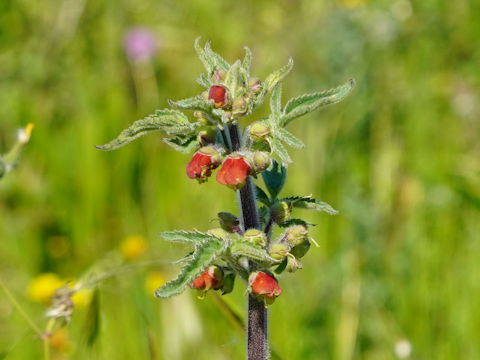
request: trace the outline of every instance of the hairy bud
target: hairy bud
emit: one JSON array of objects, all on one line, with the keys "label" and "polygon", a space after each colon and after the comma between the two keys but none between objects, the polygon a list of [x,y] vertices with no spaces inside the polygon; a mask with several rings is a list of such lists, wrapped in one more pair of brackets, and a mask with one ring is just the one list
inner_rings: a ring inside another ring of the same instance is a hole
[{"label": "hairy bud", "polygon": [[266,247],[267,243],[267,239],[265,233],[260,230],[254,229],[249,229],[244,233],[243,238],[243,239],[247,241],[263,248]]},{"label": "hairy bud", "polygon": [[250,125],[249,130],[249,134],[251,138],[257,141],[265,140],[269,134],[270,134],[271,130],[268,126],[261,122],[255,122]]},{"label": "hairy bud", "polygon": [[291,212],[291,205],[289,202],[285,201],[277,201],[271,208],[270,213],[273,221],[276,223],[280,224],[284,222],[290,218]]}]

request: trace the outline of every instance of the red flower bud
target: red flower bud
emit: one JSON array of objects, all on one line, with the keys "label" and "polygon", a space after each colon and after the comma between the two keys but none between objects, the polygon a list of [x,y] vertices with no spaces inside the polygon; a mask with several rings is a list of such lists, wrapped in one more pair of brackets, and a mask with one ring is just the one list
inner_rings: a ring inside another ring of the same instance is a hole
[{"label": "red flower bud", "polygon": [[207,291],[211,289],[217,289],[220,287],[223,280],[223,270],[219,266],[215,265],[210,265],[205,272],[198,277],[192,282],[191,287],[200,290]]},{"label": "red flower bud", "polygon": [[192,179],[197,179],[200,183],[205,182],[210,175],[212,170],[218,167],[221,161],[221,156],[219,151],[215,147],[211,146],[207,146],[199,149],[194,155],[192,159],[188,164],[186,170],[187,176]]},{"label": "red flower bud", "polygon": [[265,301],[267,305],[271,304],[281,293],[282,291],[279,286],[277,281],[274,276],[260,271],[256,271],[249,275],[249,291],[258,298]]},{"label": "red flower bud", "polygon": [[252,168],[248,160],[242,156],[238,154],[231,154],[224,160],[221,168],[216,175],[216,179],[219,183],[223,185],[227,185],[235,189],[239,189],[243,187],[245,183],[247,178],[251,174]]},{"label": "red flower bud", "polygon": [[208,95],[208,99],[210,100],[214,100],[214,106],[217,108],[223,107],[227,105],[228,103],[228,95],[227,91],[225,87],[220,85],[213,85],[212,87],[211,85]]}]

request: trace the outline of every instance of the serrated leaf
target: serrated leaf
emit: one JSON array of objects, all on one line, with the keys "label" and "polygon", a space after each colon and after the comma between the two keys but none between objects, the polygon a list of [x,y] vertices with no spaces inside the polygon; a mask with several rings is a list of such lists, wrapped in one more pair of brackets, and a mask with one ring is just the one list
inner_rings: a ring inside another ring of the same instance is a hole
[{"label": "serrated leaf", "polygon": [[275,124],[278,124],[279,121],[282,113],[281,104],[282,84],[278,83],[273,90],[270,100],[270,107],[271,111]]},{"label": "serrated leaf", "polygon": [[213,101],[209,101],[205,100],[202,96],[197,96],[185,99],[176,101],[168,100],[169,105],[176,109],[183,110],[193,110],[191,111],[199,110],[209,112],[213,109]]},{"label": "serrated leaf", "polygon": [[319,92],[312,93],[299,96],[288,101],[285,107],[281,122],[282,126],[286,126],[291,121],[296,118],[322,107],[340,102],[342,100],[351,92],[354,87],[355,83],[353,79],[349,79],[348,82],[335,88]]},{"label": "serrated leaf", "polygon": [[204,87],[208,89],[209,88],[213,85],[213,83],[203,72],[196,80],[197,83]]},{"label": "serrated leaf", "polygon": [[327,203],[317,200],[309,196],[301,197],[290,197],[281,200],[290,201],[293,207],[300,208],[308,209],[318,211],[322,211],[327,213],[331,215],[335,215],[340,213]]},{"label": "serrated leaf", "polygon": [[185,153],[191,153],[191,152],[196,150],[199,146],[196,136],[192,136],[194,137],[189,138],[186,140],[180,137],[172,138],[164,138],[163,141],[177,151]]},{"label": "serrated leaf", "polygon": [[257,108],[262,104],[267,94],[271,92],[276,85],[289,73],[293,66],[293,59],[289,58],[288,64],[278,70],[277,70],[270,74],[262,84],[262,89],[256,98],[251,110],[248,112],[250,113]]},{"label": "serrated leaf", "polygon": [[264,264],[272,265],[273,264],[277,264],[281,262],[271,257],[270,257],[268,253],[264,249],[244,240],[239,240],[232,243],[231,248],[231,254],[234,256],[244,256],[251,260]]},{"label": "serrated leaf", "polygon": [[250,73],[252,57],[252,53],[250,49],[246,46],[244,47],[245,53],[245,54],[244,58],[242,62],[242,69],[249,75]]},{"label": "serrated leaf", "polygon": [[269,206],[271,205],[271,202],[268,196],[264,191],[263,189],[262,189],[258,186],[256,186],[256,199],[266,205]]},{"label": "serrated leaf", "polygon": [[209,240],[223,242],[224,240],[216,236],[207,233],[196,231],[191,231],[177,230],[175,231],[160,232],[158,235],[164,239],[171,242],[183,243],[188,244],[195,244],[204,241],[211,241]]},{"label": "serrated leaf", "polygon": [[217,239],[210,239],[197,244],[193,255],[191,261],[186,264],[183,268],[179,275],[174,279],[168,282],[155,291],[155,296],[159,298],[167,298],[178,294],[184,291],[186,287],[192,283],[194,279],[206,270],[206,268],[227,251],[229,243],[220,241]]},{"label": "serrated leaf", "polygon": [[239,82],[240,70],[241,64],[239,60],[237,60],[231,67],[227,73],[225,80],[225,84],[228,88],[230,92],[230,96],[234,99],[236,98],[238,94],[237,93],[241,84]]},{"label": "serrated leaf", "polygon": [[286,149],[282,143],[279,139],[274,137],[271,141],[272,147],[273,152],[277,154],[279,157],[283,165],[287,165],[292,162],[292,161]]},{"label": "serrated leaf", "polygon": [[96,148],[105,151],[111,151],[119,148],[152,131],[163,130],[170,134],[175,133],[190,133],[195,130],[195,125],[188,122],[188,118],[182,113],[178,111],[169,109],[165,109],[163,110],[157,110],[155,114],[149,116],[141,120],[135,121],[131,126],[124,130],[112,141],[104,145],[96,146]]},{"label": "serrated leaf", "polygon": [[292,218],[282,223],[278,224],[278,226],[284,228],[289,227],[293,225],[303,225],[307,227],[310,226],[315,226],[315,224],[307,222],[307,221],[300,219],[296,218]]},{"label": "serrated leaf", "polygon": [[194,47],[198,56],[200,60],[204,66],[207,72],[207,76],[211,76],[213,74],[214,68],[215,65],[211,59],[212,58],[207,58],[205,51],[200,45],[200,41],[201,37],[197,37],[194,43]]},{"label": "serrated leaf", "polygon": [[303,142],[288,131],[283,128],[279,128],[275,130],[275,136],[276,136],[281,140],[290,146],[299,149],[303,148],[305,146]]},{"label": "serrated leaf", "polygon": [[287,175],[287,169],[283,166],[279,164],[276,160],[272,160],[272,167],[262,172],[262,177],[269,193],[270,193],[272,200],[275,200],[282,189],[285,183]]},{"label": "serrated leaf", "polygon": [[215,64],[214,70],[216,70],[216,68],[220,68],[226,71],[230,70],[230,64],[222,57],[211,49],[210,41],[207,41],[205,45],[204,53],[209,62]]}]

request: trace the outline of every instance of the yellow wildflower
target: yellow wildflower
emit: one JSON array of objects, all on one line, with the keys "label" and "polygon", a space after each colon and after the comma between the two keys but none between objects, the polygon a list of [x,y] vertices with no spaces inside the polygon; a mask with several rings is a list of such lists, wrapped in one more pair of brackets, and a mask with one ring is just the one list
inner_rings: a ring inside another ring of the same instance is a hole
[{"label": "yellow wildflower", "polygon": [[39,275],[32,279],[29,285],[27,290],[29,296],[34,302],[45,303],[49,302],[54,294],[55,290],[59,288],[64,285],[64,281],[60,279],[59,275],[52,273],[45,273]]},{"label": "yellow wildflower", "polygon": [[125,238],[120,245],[120,249],[123,255],[126,259],[131,260],[135,259],[141,256],[145,251],[147,247],[146,241],[144,237],[139,235],[132,235]]},{"label": "yellow wildflower", "polygon": [[144,287],[144,288],[147,293],[148,294],[153,296],[154,291],[164,284],[165,284],[166,280],[165,276],[164,275],[161,271],[151,271],[147,276],[145,280]]}]

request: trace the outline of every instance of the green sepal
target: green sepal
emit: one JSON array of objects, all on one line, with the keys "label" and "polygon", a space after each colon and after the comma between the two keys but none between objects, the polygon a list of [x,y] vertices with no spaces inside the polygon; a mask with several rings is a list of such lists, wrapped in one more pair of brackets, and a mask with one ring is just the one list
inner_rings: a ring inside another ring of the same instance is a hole
[{"label": "green sepal", "polygon": [[283,67],[277,70],[270,74],[262,84],[262,89],[255,99],[255,100],[251,109],[249,112],[250,113],[257,108],[264,102],[266,95],[270,93],[277,84],[289,73],[293,66],[293,59],[290,57],[288,63]]},{"label": "green sepal", "polygon": [[223,242],[224,240],[216,236],[206,233],[198,231],[193,231],[178,230],[174,231],[161,232],[157,235],[168,241],[173,242],[188,244],[194,244],[199,243],[205,241],[218,241]]},{"label": "green sepal", "polygon": [[204,99],[201,95],[177,101],[168,100],[169,105],[175,109],[196,111],[197,110],[203,111],[209,113],[213,108],[213,101]]},{"label": "green sepal", "polygon": [[310,196],[294,196],[286,198],[280,200],[282,200],[291,202],[292,206],[298,208],[308,209],[318,211],[322,211],[327,213],[331,215],[337,215],[340,211],[335,210],[332,206],[325,202],[320,201],[315,199]]},{"label": "green sepal", "polygon": [[272,200],[275,200],[282,189],[285,183],[287,175],[287,170],[284,166],[279,164],[276,160],[272,159],[272,167],[262,172],[262,177],[269,193],[270,193]]},{"label": "green sepal", "polygon": [[190,123],[187,118],[182,112],[170,109],[164,109],[162,110],[158,110],[153,114],[141,120],[135,121],[131,126],[124,130],[112,141],[104,145],[96,146],[97,149],[105,151],[111,151],[119,148],[152,131],[164,130],[169,135],[190,135],[195,132],[195,131],[199,123]]},{"label": "green sepal", "polygon": [[286,257],[274,271],[274,273],[279,274],[281,274],[285,269],[287,265],[288,261],[288,260]]},{"label": "green sepal", "polygon": [[354,87],[355,83],[353,79],[349,79],[348,82],[338,87],[323,91],[302,95],[298,97],[290,99],[285,106],[281,120],[281,125],[285,126],[294,119],[322,107],[340,102],[342,100],[351,92]]},{"label": "green sepal", "polygon": [[178,276],[174,279],[168,282],[154,292],[155,296],[159,298],[167,298],[181,293],[182,292],[218,258],[227,252],[229,244],[229,242],[225,242],[220,239],[212,237],[211,239],[202,241],[196,244],[192,259],[183,268]]},{"label": "green sepal", "polygon": [[294,148],[300,149],[304,147],[305,147],[305,145],[301,140],[297,138],[292,134],[288,131],[283,128],[277,128],[275,132],[275,136],[282,141],[288,145]]},{"label": "green sepal", "polygon": [[280,261],[273,258],[262,248],[244,240],[239,240],[232,243],[231,248],[231,256],[242,256],[246,257],[250,260],[270,266],[271,265],[280,263]]}]

